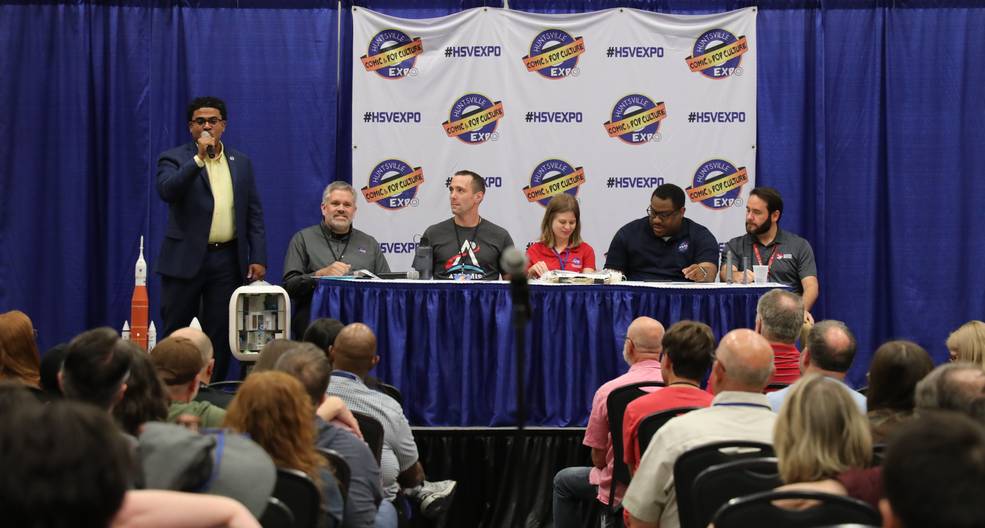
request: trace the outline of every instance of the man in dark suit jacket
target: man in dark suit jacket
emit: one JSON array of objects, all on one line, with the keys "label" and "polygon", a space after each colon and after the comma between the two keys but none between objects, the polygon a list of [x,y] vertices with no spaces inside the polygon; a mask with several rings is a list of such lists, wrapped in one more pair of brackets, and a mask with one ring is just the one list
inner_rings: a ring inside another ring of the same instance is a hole
[{"label": "man in dark suit jacket", "polygon": [[188,324],[198,315],[202,326],[215,346],[215,373],[217,379],[225,379],[230,359],[228,313],[229,300],[235,289],[249,280],[261,280],[265,276],[266,250],[263,214],[254,179],[251,161],[242,153],[225,147],[221,140],[226,124],[226,105],[221,99],[201,96],[190,103],[187,112],[189,131],[194,141],[162,153],[158,160],[157,191],[169,207],[167,228],[155,270],[162,276],[162,315],[164,322],[164,336]]}]

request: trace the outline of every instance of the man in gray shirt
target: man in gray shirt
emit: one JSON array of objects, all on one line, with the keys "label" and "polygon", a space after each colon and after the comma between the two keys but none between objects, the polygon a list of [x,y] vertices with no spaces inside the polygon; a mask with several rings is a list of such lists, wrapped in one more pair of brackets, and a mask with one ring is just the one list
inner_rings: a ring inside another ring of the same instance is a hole
[{"label": "man in gray shirt", "polygon": [[285,288],[291,296],[295,308],[292,324],[292,335],[299,337],[303,334],[309,320],[311,297],[316,284],[315,277],[348,275],[357,270],[365,269],[375,274],[390,272],[389,267],[376,239],[352,226],[357,207],[355,191],[348,183],[337,181],[328,185],[323,192],[321,207],[323,222],[303,229],[292,237],[285,255],[283,281]]},{"label": "man in gray shirt", "polygon": [[455,173],[448,187],[453,218],[428,227],[421,239],[421,246],[432,246],[433,264],[433,276],[437,279],[478,280],[497,280],[502,273],[499,260],[503,251],[514,244],[508,232],[501,227],[479,216],[479,207],[485,194],[485,180],[475,172],[462,170]]},{"label": "man in gray shirt", "polygon": [[[809,313],[817,298],[819,289],[815,259],[811,246],[805,239],[779,228],[778,223],[782,215],[783,202],[778,190],[768,187],[758,187],[751,190],[746,209],[746,234],[729,240],[721,256],[720,280],[725,281],[731,272],[734,282],[743,282],[743,275],[748,282],[753,282],[752,265],[768,265],[768,280],[791,286],[796,293],[802,295],[805,311],[805,317],[810,318]],[[728,253],[732,254],[732,270],[726,269]],[[745,269],[743,262],[748,262],[751,269]]]}]

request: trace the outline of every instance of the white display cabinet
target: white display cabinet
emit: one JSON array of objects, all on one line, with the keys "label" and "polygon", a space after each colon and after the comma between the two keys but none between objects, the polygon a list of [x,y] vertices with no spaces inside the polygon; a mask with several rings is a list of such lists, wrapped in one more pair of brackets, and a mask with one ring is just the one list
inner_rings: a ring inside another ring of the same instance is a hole
[{"label": "white display cabinet", "polygon": [[291,310],[289,294],[281,287],[261,281],[257,282],[237,288],[230,299],[229,310],[229,345],[233,356],[240,361],[255,362],[265,344],[274,339],[290,339],[290,316]]}]

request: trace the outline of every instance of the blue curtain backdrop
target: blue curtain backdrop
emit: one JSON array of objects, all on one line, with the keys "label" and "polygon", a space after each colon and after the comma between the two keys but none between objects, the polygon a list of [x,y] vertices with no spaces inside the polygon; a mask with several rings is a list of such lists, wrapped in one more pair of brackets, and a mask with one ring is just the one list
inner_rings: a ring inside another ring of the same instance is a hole
[{"label": "blue curtain backdrop", "polygon": [[[154,262],[167,214],[153,186],[157,153],[188,139],[183,106],[194,95],[210,93],[226,98],[231,113],[226,141],[253,157],[267,221],[270,278],[278,283],[285,244],[296,229],[316,221],[320,188],[331,179],[350,179],[348,134],[351,93],[351,19],[346,1],[339,17],[335,2],[257,0],[249,2],[21,2],[0,6],[0,310],[22,309],[33,317],[45,348],[97,324],[117,327],[127,318],[138,235],[147,234],[145,254]],[[806,237],[815,246],[822,291],[815,315],[846,320],[859,337],[860,354],[850,378],[860,385],[873,349],[888,338],[912,338],[929,349],[939,361],[946,357],[943,342],[949,332],[968,319],[985,319],[985,249],[980,231],[985,215],[978,202],[985,193],[985,180],[975,174],[985,163],[985,103],[978,92],[985,83],[984,7],[970,0],[884,2],[759,1],[758,182],[778,187],[787,200],[782,226]],[[359,6],[405,17],[430,17],[497,2],[389,1],[355,2]],[[663,12],[702,13],[746,7],[752,1],[621,1],[622,6]],[[513,1],[513,9],[546,12],[575,12],[617,7],[615,2]],[[157,319],[158,280],[151,276],[152,317]]]}]

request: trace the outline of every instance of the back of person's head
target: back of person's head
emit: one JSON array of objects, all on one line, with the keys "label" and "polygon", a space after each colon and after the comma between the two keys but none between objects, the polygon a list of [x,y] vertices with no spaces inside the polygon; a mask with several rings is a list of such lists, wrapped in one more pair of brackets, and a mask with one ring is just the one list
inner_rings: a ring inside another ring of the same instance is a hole
[{"label": "back of person's head", "polygon": [[760,296],[757,305],[757,317],[761,322],[761,334],[770,341],[788,344],[794,344],[798,338],[804,322],[804,307],[802,298],[794,293],[780,289],[774,289]]},{"label": "back of person's head", "polygon": [[178,329],[171,333],[169,337],[184,338],[190,340],[200,352],[203,359],[203,363],[207,364],[214,359],[214,347],[209,337],[201,329],[190,327],[186,327]]},{"label": "back of person's head", "polygon": [[150,360],[164,384],[170,387],[186,386],[196,380],[204,367],[202,354],[190,339],[179,337],[170,336],[156,345],[150,354]]},{"label": "back of person's head", "polygon": [[662,351],[662,341],[665,331],[662,323],[644,315],[633,320],[627,330],[626,340],[623,350],[623,358],[629,366],[643,360],[658,360]]},{"label": "back of person's head", "polygon": [[716,393],[729,390],[734,391],[761,393],[768,383],[774,372],[773,351],[768,341],[762,336],[749,329],[737,329],[729,332],[720,340],[712,370],[712,382]]},{"label": "back of person's head", "polygon": [[47,351],[43,356],[41,361],[40,376],[40,382],[42,390],[50,397],[61,397],[62,393],[58,378],[59,373],[68,348],[66,343],[59,343]]},{"label": "back of person's head", "polygon": [[168,397],[165,387],[147,353],[135,347],[128,350],[131,359],[130,374],[127,383],[127,388],[122,398],[114,407],[112,413],[124,431],[134,436],[139,436],[140,427],[145,423],[151,421],[165,421],[168,414]]},{"label": "back of person's head", "polygon": [[985,371],[978,365],[968,362],[957,362],[940,365],[917,383],[915,391],[915,408],[921,411],[928,410],[950,410],[972,415],[975,401],[985,398]]},{"label": "back of person's head", "polygon": [[919,345],[913,342],[904,340],[896,340],[884,343],[876,351],[871,362],[868,379],[869,387],[866,394],[868,410],[888,409],[900,411],[911,411],[914,406],[914,395],[916,384],[933,370],[933,363],[928,353]]},{"label": "back of person's head", "polygon": [[985,322],[973,320],[966,323],[950,334],[946,341],[946,345],[950,353],[952,360],[971,362],[985,368]]},{"label": "back of person's head", "polygon": [[106,412],[83,403],[61,400],[45,405],[40,404],[17,409],[0,419],[0,507],[4,526],[31,527],[59,527],[106,528],[121,506],[128,484],[131,464],[129,448]]},{"label": "back of person's head", "polygon": [[774,431],[774,446],[778,460],[780,475],[785,483],[809,482],[830,478],[849,469],[867,467],[872,457],[872,441],[868,421],[849,394],[849,389],[839,381],[816,374],[811,374],[802,378],[792,386],[783,403],[778,415]]},{"label": "back of person's head", "polygon": [[825,320],[816,323],[810,330],[805,347],[812,365],[822,370],[843,373],[847,372],[851,366],[857,349],[857,344],[854,335],[843,322],[835,320]]},{"label": "back of person's head", "polygon": [[714,360],[715,339],[710,327],[703,323],[687,320],[682,320],[671,326],[664,335],[662,341],[663,352],[668,358],[674,374],[678,377],[700,382],[707,373]]},{"label": "back of person's head", "polygon": [[284,354],[275,365],[274,370],[287,373],[295,377],[301,382],[310,398],[314,407],[320,405],[325,396],[329,383],[331,372],[331,365],[323,351],[313,344],[309,343],[303,343],[294,349]]},{"label": "back of person's head", "polygon": [[265,344],[250,374],[272,370],[282,355],[296,347],[300,342],[284,339],[273,339]]},{"label": "back of person's head", "polygon": [[122,395],[129,372],[131,357],[127,350],[137,346],[120,338],[112,328],[103,327],[81,333],[69,342],[60,372],[61,388],[66,397],[91,403],[105,410],[110,410]]},{"label": "back of person's head", "polygon": [[327,355],[329,349],[334,343],[337,336],[344,326],[340,321],[330,318],[318,318],[311,322],[304,334],[302,341],[313,344],[323,351]]},{"label": "back of person's head", "polygon": [[979,528],[985,525],[985,454],[985,429],[973,420],[958,413],[939,411],[924,414],[906,423],[889,441],[883,465],[883,484],[886,498],[880,503],[885,525],[906,528],[938,527],[955,528]]},{"label": "back of person's head", "polygon": [[314,408],[310,398],[301,382],[290,374],[276,371],[265,371],[249,375],[238,390],[227,411],[223,426],[251,435],[252,439],[264,448],[274,461],[275,466],[300,470],[319,482],[318,469],[325,461],[315,450],[315,435]]},{"label": "back of person's head", "polygon": [[376,353],[376,338],[372,331],[367,325],[360,323],[353,323],[343,328],[337,337],[333,346],[331,358],[334,368],[349,371],[363,377],[375,366],[377,360]]},{"label": "back of person's head", "polygon": [[40,357],[35,338],[33,325],[29,317],[23,312],[16,310],[0,314],[0,380],[13,379],[36,387],[40,386]]}]

